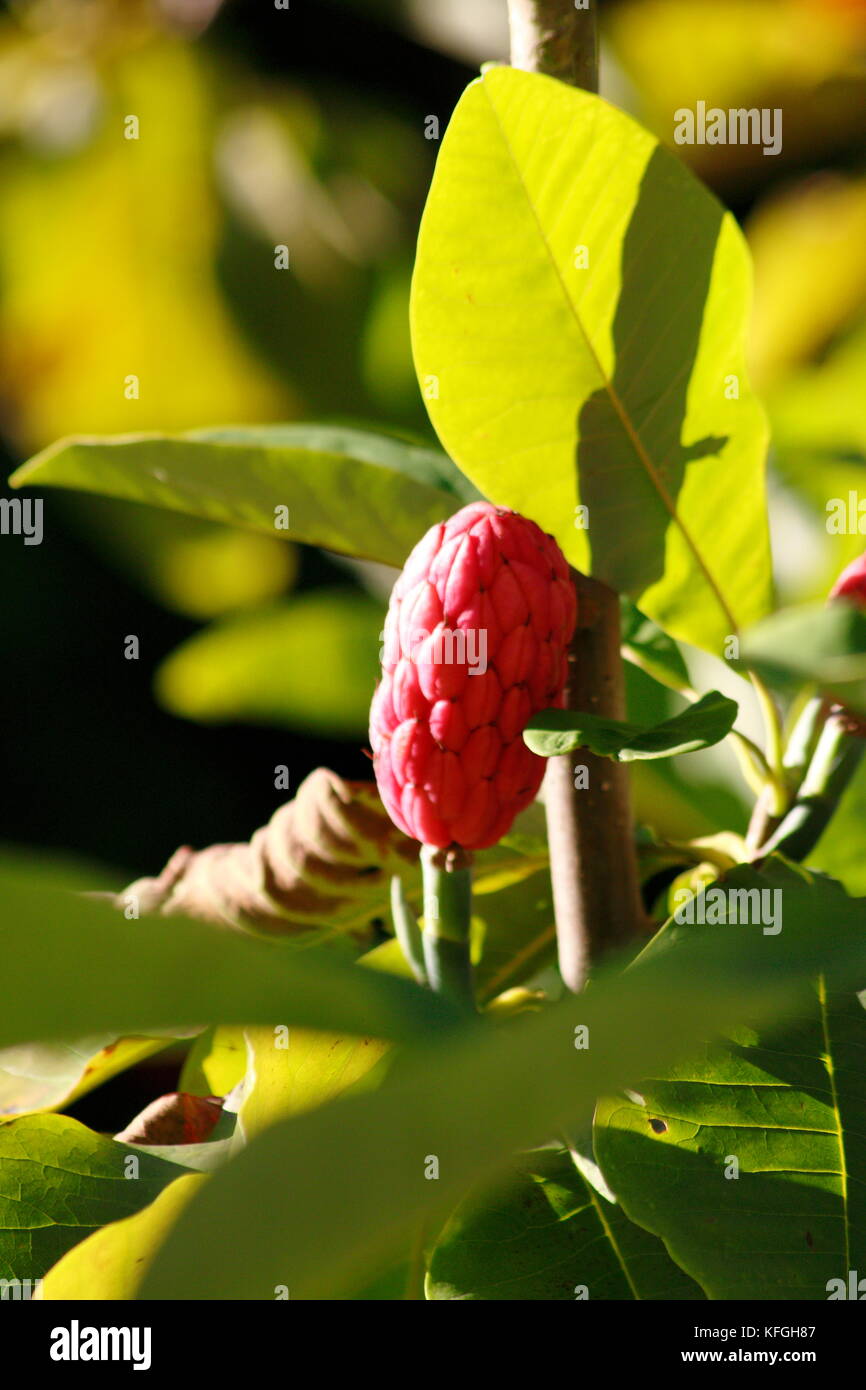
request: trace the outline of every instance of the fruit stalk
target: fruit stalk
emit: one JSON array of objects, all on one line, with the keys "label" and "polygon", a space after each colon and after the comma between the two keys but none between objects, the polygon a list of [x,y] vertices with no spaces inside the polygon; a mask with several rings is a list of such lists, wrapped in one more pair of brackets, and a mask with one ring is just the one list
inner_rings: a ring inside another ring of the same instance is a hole
[{"label": "fruit stalk", "polygon": [[[611,948],[623,946],[638,936],[643,916],[632,824],[628,775],[626,768],[582,750],[578,756],[551,758],[544,784],[553,891],[561,974],[572,991],[582,988],[590,964]],[[570,645],[566,707],[617,719],[625,718],[625,689],[620,647],[620,616],[617,596],[605,585],[572,569],[570,574],[577,593],[578,622]],[[512,66],[553,76],[589,91],[598,91],[597,25],[595,7],[579,11],[570,0],[509,0]],[[588,787],[575,787],[574,762],[587,768]]]},{"label": "fruit stalk", "polygon": [[476,1011],[470,952],[471,894],[471,855],[459,848],[444,850],[424,844],[420,853],[423,882],[423,912],[424,920],[423,943],[426,974],[431,988],[468,1011]]},{"label": "fruit stalk", "polygon": [[794,861],[802,861],[815,847],[837,808],[842,796],[861,762],[866,742],[860,733],[851,733],[851,718],[842,710],[830,714],[824,725],[807,772],[800,787],[793,805],[774,833],[760,849],[761,858],[777,850]]}]

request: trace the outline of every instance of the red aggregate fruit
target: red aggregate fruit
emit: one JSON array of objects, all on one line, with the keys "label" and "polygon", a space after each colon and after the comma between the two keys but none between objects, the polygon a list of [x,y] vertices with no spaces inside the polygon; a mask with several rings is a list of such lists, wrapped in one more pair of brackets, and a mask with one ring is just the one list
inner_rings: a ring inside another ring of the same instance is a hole
[{"label": "red aggregate fruit", "polygon": [[836,599],[840,598],[850,602],[861,608],[866,609],[866,551],[841,572],[830,593],[830,599]]},{"label": "red aggregate fruit", "polygon": [[554,539],[525,517],[485,502],[476,502],[431,529],[415,547],[393,589],[384,631],[383,674],[371,704],[370,733],[376,778],[383,803],[395,824],[411,837],[439,849],[454,845],[470,850],[492,846],[508,831],[516,815],[537,796],[547,761],[529,751],[521,736],[533,713],[563,704],[568,648],[576,620],[576,596],[565,559]]},{"label": "red aggregate fruit", "polygon": [[[866,551],[846,567],[839,576],[830,592],[829,600],[841,600],[850,604],[866,613]],[[861,738],[866,738],[866,720],[850,712],[842,705],[832,706],[832,714],[843,722],[843,726],[848,734]]]}]

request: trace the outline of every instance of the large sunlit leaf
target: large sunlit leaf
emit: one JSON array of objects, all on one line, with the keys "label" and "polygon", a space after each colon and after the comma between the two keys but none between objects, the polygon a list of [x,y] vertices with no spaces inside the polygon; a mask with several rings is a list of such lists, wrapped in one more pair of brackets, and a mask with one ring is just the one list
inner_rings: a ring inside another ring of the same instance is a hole
[{"label": "large sunlit leaf", "polygon": [[12,479],[14,487],[56,485],[145,503],[251,529],[402,567],[410,549],[428,529],[477,494],[443,454],[426,447],[363,429],[324,425],[279,425],[196,430],[180,435],[84,436],[58,441],[17,470]]},{"label": "large sunlit leaf", "polygon": [[749,256],[735,222],[669,151],[622,113],[598,98],[547,78],[500,66],[470,85],[459,104],[444,139],[423,220],[412,293],[413,350],[422,390],[444,448],[489,497],[529,515],[556,536],[572,563],[629,595],[669,633],[719,654],[725,637],[762,614],[769,604],[770,570],[763,475],[767,436],[763,412],[748,387],[743,348],[750,290]]},{"label": "large sunlit leaf", "polygon": [[707,694],[683,711],[656,725],[619,721],[577,711],[548,709],[532,717],[524,732],[524,740],[532,751],[543,757],[557,756],[584,747],[599,755],[621,762],[671,757],[701,750],[719,742],[730,732],[739,709],[736,702],[715,691]]},{"label": "large sunlit leaf", "polygon": [[148,1273],[143,1298],[271,1298],[274,1284],[288,1285],[293,1299],[328,1296],[380,1263],[384,1267],[426,1218],[437,1219],[475,1183],[502,1170],[513,1151],[543,1142],[561,1127],[587,1120],[596,1098],[659,1070],[745,1017],[769,1017],[801,1005],[810,980],[826,962],[836,984],[866,975],[866,908],[834,891],[832,911],[815,931],[823,890],[807,875],[795,876],[785,889],[785,933],[771,937],[747,924],[691,929],[654,956],[619,974],[600,973],[585,995],[491,1029],[476,1027],[396,1064],[378,1090],[295,1116],[267,1129],[215,1176],[183,1215]]},{"label": "large sunlit leaf", "polygon": [[427,1298],[434,1300],[517,1300],[572,1301],[580,1299],[702,1300],[702,1290],[671,1260],[660,1240],[629,1220],[618,1205],[608,1202],[583,1179],[567,1151],[547,1149],[526,1156],[503,1184],[477,1192],[460,1205],[435,1245],[427,1281]]}]

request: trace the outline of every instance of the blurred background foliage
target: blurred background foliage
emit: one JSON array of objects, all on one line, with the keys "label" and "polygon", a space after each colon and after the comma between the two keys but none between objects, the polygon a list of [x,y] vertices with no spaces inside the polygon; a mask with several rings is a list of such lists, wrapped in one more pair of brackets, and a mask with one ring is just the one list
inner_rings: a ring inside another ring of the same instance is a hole
[{"label": "blurred background foliage", "polygon": [[[6,471],[61,435],[323,418],[385,424],[430,437],[408,347],[407,299],[415,236],[437,150],[427,118],[444,128],[458,96],[481,62],[507,55],[504,0],[292,0],[289,12],[252,0],[9,0],[0,7],[0,426]],[[260,536],[105,499],[47,493],[43,545],[0,537],[3,795],[0,842],[49,846],[103,865],[115,883],[158,868],[178,844],[245,839],[287,795],[274,787],[275,767],[288,765],[292,789],[320,762],[348,776],[367,776],[365,720],[391,573]],[[774,424],[772,507],[778,586],[783,602],[822,596],[840,567],[866,546],[863,536],[827,533],[826,502],[860,489],[866,479],[866,0],[602,0],[603,92],[672,144],[675,110],[696,104],[782,108],[784,147],[775,158],[750,145],[676,147],[743,222],[756,262],[751,368]],[[746,802],[733,759],[725,748],[637,772],[637,814],[674,839],[745,825]],[[633,713],[661,719],[674,697],[639,672],[629,670]],[[693,680],[745,698],[737,676],[689,652]],[[839,835],[824,856],[852,887],[866,892],[866,873]],[[849,795],[848,816],[866,807],[866,781]],[[126,635],[140,637],[140,660],[123,659]],[[289,247],[290,269],[275,269],[275,246]],[[123,138],[127,116],[138,117],[139,139]],[[139,399],[126,399],[127,376],[139,377]]]}]

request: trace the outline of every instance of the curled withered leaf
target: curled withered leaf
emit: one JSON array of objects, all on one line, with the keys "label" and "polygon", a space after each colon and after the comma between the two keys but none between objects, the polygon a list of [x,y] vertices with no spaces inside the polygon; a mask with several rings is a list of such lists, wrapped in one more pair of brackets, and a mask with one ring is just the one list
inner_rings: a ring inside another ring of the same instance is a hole
[{"label": "curled withered leaf", "polygon": [[115,1136],[116,1140],[130,1144],[160,1146],[204,1143],[209,1139],[222,1113],[222,1097],[204,1097],[178,1092],[164,1095],[152,1102],[131,1121],[129,1125]]},{"label": "curled withered leaf", "polygon": [[185,847],[178,850],[157,877],[139,879],[115,897],[120,908],[135,897],[142,913],[177,914],[278,935],[297,933],[325,927],[366,937],[372,920],[387,913],[390,878],[395,872],[409,878],[417,874],[417,845],[396,829],[384,811],[373,783],[345,781],[329,769],[318,768],[300,786],[294,799],[283,805],[247,843],[219,844],[197,852]]}]

